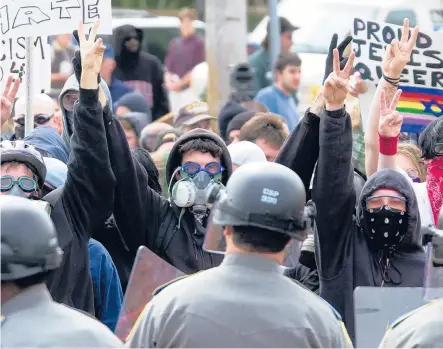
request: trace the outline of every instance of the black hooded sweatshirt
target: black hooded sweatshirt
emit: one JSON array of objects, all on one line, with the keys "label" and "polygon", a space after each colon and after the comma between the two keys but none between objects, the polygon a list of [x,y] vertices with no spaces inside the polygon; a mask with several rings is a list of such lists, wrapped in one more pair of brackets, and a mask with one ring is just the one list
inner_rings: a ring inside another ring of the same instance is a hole
[{"label": "black hooded sweatshirt", "polygon": [[[205,252],[202,248],[206,229],[197,222],[192,214],[187,209],[179,222],[181,209],[161,196],[149,186],[147,173],[140,163],[132,156],[122,127],[116,117],[108,112],[105,116],[105,126],[107,130],[106,139],[100,141],[108,144],[110,162],[117,181],[117,185],[114,194],[114,214],[115,220],[130,251],[134,256],[139,246],[144,245],[163,259],[186,274],[190,274],[217,266],[221,263],[223,257],[218,255]],[[178,150],[181,145],[192,139],[200,138],[212,140],[223,149],[221,164],[225,169],[222,175],[222,181],[225,185],[232,172],[232,166],[229,152],[223,140],[214,133],[201,129],[195,129],[180,137],[175,144],[170,153],[167,164],[166,177],[169,182],[175,169],[181,164],[181,157]]]},{"label": "black hooded sweatshirt", "polygon": [[402,287],[422,287],[425,255],[420,243],[420,220],[417,201],[412,187],[404,176],[395,170],[381,170],[370,177],[363,188],[358,205],[356,218],[354,212],[356,200],[353,182],[354,178],[351,161],[352,155],[352,135],[351,120],[344,108],[337,111],[324,111],[320,119],[320,152],[312,192],[313,199],[317,208],[316,259],[320,277],[320,295],[334,307],[342,316],[352,339],[355,343],[354,312],[353,292],[357,286],[389,287],[396,286],[387,281],[383,282],[381,267],[378,262],[380,253],[369,246],[366,237],[366,225],[363,219],[366,199],[376,190],[382,188],[395,189],[407,199],[408,232],[391,257],[391,270],[387,273],[392,277],[399,276],[391,274],[397,269],[401,275],[401,281],[397,286]]},{"label": "black hooded sweatshirt", "polygon": [[[143,40],[143,32],[131,25],[124,25],[116,29],[113,36],[114,40],[113,46],[115,51],[115,57],[117,65],[113,75],[118,79],[124,82],[143,95],[150,105],[152,113],[152,119],[155,120],[169,112],[169,104],[167,95],[163,87],[163,82],[164,70],[160,60],[156,57],[140,50]],[[125,45],[125,41],[132,33],[136,33],[140,42],[140,49],[136,52],[131,52],[126,49]]]}]

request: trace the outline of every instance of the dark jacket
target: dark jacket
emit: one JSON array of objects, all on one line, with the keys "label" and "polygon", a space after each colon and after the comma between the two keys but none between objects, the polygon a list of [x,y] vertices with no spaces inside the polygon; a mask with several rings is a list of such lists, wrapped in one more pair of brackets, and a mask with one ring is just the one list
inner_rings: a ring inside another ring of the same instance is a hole
[{"label": "dark jacket", "polygon": [[342,315],[352,339],[355,340],[353,292],[357,286],[393,287],[393,283],[383,282],[379,252],[370,248],[366,239],[365,225],[362,219],[366,198],[379,188],[391,188],[400,192],[407,200],[408,231],[406,236],[390,258],[391,268],[387,275],[394,277],[395,268],[401,275],[400,287],[421,287],[423,283],[423,275],[425,254],[420,244],[420,220],[417,203],[412,187],[404,176],[393,170],[381,170],[370,177],[363,188],[358,205],[356,220],[354,213],[356,198],[353,182],[354,176],[351,163],[352,153],[352,130],[350,116],[342,109],[334,112],[324,111],[320,121],[320,152],[312,191],[317,210],[316,258],[320,279],[320,295],[334,307]]},{"label": "dark jacket", "polygon": [[[102,117],[102,108],[98,100],[98,92],[91,90],[81,90],[79,102],[75,105],[73,122],[74,130],[71,140],[71,150],[67,178],[64,186],[53,191],[44,198],[52,207],[51,217],[57,230],[59,243],[64,252],[63,260],[60,268],[52,272],[47,282],[48,287],[54,300],[94,314],[94,298],[90,270],[88,244],[90,236],[90,226],[106,219],[112,209],[113,191],[115,184],[115,179],[109,164],[108,152],[105,141],[101,143],[94,140],[106,137]],[[99,174],[101,180],[96,182],[90,180]],[[91,152],[91,142],[95,151]]]},{"label": "dark jacket", "polygon": [[[108,115],[105,121],[107,132],[107,141],[111,163],[118,184],[115,190],[114,209],[115,220],[131,252],[134,256],[140,244],[145,246],[169,263],[185,273],[189,274],[216,266],[221,262],[222,257],[205,252],[202,248],[204,238],[205,228],[196,222],[192,214],[187,209],[179,223],[180,209],[153,190],[148,185],[148,177],[144,168],[131,155],[123,129],[117,119]],[[232,171],[232,166],[228,150],[222,139],[213,133],[200,129],[195,129],[180,137],[171,151],[168,161],[166,170],[168,183],[170,180],[173,172],[180,164],[181,159],[178,150],[181,144],[195,138],[208,138],[220,145],[224,151],[221,164],[226,169],[222,176],[222,182],[226,183]],[[176,182],[172,180],[172,185]]]},{"label": "dark jacket", "polygon": [[[159,59],[151,54],[144,52],[140,50],[143,39],[143,32],[131,25],[124,25],[116,29],[113,35],[114,41],[115,57],[117,66],[114,72],[114,76],[142,94],[148,102],[152,110],[153,121],[169,112],[169,104],[167,94],[163,87],[163,81],[164,69]],[[125,41],[134,30],[140,40],[140,47],[138,52],[129,52],[125,47]]]}]

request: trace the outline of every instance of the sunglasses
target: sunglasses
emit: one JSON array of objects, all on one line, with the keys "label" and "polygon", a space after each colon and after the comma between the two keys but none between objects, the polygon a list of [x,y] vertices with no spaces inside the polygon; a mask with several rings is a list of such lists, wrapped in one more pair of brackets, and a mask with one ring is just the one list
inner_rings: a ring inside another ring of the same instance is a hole
[{"label": "sunglasses", "polygon": [[438,156],[442,156],[443,154],[443,143],[436,143],[436,144],[433,151],[434,155]]},{"label": "sunglasses", "polygon": [[223,172],[225,170],[224,169],[219,163],[215,162],[210,163],[203,167],[196,163],[192,162],[188,162],[184,164],[183,164],[181,168],[181,170],[189,176],[191,177],[194,176],[200,172],[203,171],[207,173],[211,176],[215,176]]},{"label": "sunglasses", "polygon": [[79,99],[79,92],[69,92],[64,95],[62,100],[62,104],[65,109],[70,112],[73,111],[75,102]]},{"label": "sunglasses", "polygon": [[37,190],[37,184],[35,180],[33,178],[25,176],[20,177],[16,180],[11,176],[7,175],[1,177],[1,192],[6,192],[12,189],[12,187],[16,184],[25,192],[29,193]]},{"label": "sunglasses", "polygon": [[[54,115],[52,115],[39,114],[34,116],[34,123],[38,125],[43,125],[50,121],[53,116]],[[25,117],[24,115],[20,115],[16,117],[12,120],[22,126],[26,125],[25,124]]]}]

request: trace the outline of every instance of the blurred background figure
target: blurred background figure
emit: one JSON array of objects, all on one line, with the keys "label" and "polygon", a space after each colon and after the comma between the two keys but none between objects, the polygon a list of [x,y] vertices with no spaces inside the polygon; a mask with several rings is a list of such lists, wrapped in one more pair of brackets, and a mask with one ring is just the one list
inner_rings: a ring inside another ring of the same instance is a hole
[{"label": "blurred background figure", "polygon": [[[54,116],[56,109],[56,104],[51,97],[45,94],[39,94],[34,96],[33,103],[34,127],[45,125],[53,127],[55,130],[57,127],[52,120]],[[13,118],[15,129],[15,139],[23,139],[25,132],[26,101],[25,96],[17,99],[15,106],[15,117]]]},{"label": "blurred background figure", "polygon": [[191,130],[196,128],[200,128],[208,130],[211,130],[211,120],[215,120],[217,119],[209,114],[209,108],[207,103],[197,101],[183,107],[179,111],[174,119],[173,123],[174,127],[183,130],[183,132],[187,132]]},{"label": "blurred background figure", "polygon": [[73,38],[71,34],[63,34],[55,36],[51,46],[52,51],[51,60],[51,89],[56,93],[60,91],[69,77],[74,72],[73,67],[71,61],[74,56],[75,50],[76,49],[73,43]]},{"label": "blurred background figure", "polygon": [[166,88],[169,92],[169,99],[172,112],[175,112],[182,107],[190,103],[197,98],[190,87],[191,81],[191,74],[194,67],[205,60],[205,52],[204,39],[197,35],[194,26],[193,21],[197,19],[197,14],[194,9],[184,8],[178,14],[180,21],[180,30],[181,36],[175,38],[169,43],[168,52],[165,60],[166,70],[164,78]]},{"label": "blurred background figure", "polygon": [[67,164],[69,159],[69,152],[61,136],[57,132],[55,128],[45,125],[33,129],[30,134],[23,139],[25,143],[33,145],[36,149],[43,156],[47,158],[51,158],[56,159],[60,161],[65,164]]},{"label": "blurred background figure", "polygon": [[239,167],[245,164],[253,162],[267,162],[266,156],[262,150],[259,146],[251,142],[245,141],[234,143],[229,145],[228,148],[231,158],[232,162],[233,170],[234,171]]},{"label": "blurred background figure", "polygon": [[114,56],[114,51],[111,46],[107,46],[105,51],[103,60],[100,72],[102,80],[103,78],[107,84],[111,94],[112,100],[116,102],[124,95],[130,92],[135,91],[133,89],[114,76],[114,71],[116,67],[116,62]]},{"label": "blurred background figure", "polygon": [[126,135],[130,149],[139,148],[139,138],[143,129],[149,122],[149,121],[144,113],[134,112],[129,112],[118,116]]},{"label": "blurred background figure", "polygon": [[174,129],[172,125],[160,122],[155,122],[149,124],[143,128],[141,132],[140,139],[140,147],[147,150],[150,152],[154,152],[158,141],[157,136],[159,133],[165,130],[169,130]]},{"label": "blurred background figure", "polygon": [[139,29],[131,25],[124,25],[115,29],[113,37],[114,42],[113,46],[115,53],[116,67],[114,71],[115,78],[119,79],[135,90],[142,94],[150,107],[154,120],[169,112],[169,105],[166,93],[163,87],[163,66],[158,58],[148,53],[141,50],[141,46],[143,39],[143,32]]},{"label": "blurred background figure", "polygon": [[254,116],[256,115],[256,111],[246,111],[237,115],[230,121],[228,125],[227,130],[228,139],[229,143],[236,143],[240,141],[240,131],[244,124],[248,121]]},{"label": "blurred background figure", "polygon": [[397,151],[397,166],[404,170],[412,181],[416,183],[421,183],[426,181],[426,165],[421,156],[421,151],[419,147],[413,144],[407,143],[399,143]]},{"label": "blurred background figure", "polygon": [[267,160],[271,162],[274,161],[279,151],[289,134],[288,128],[283,119],[278,115],[270,113],[258,114],[245,123],[241,129],[240,136],[240,141],[248,141],[257,144],[263,151],[266,156]]},{"label": "blurred background figure", "polygon": [[132,112],[142,113],[145,114],[147,119],[150,120],[152,119],[151,110],[147,102],[143,96],[138,92],[134,91],[126,94],[114,103],[115,115],[120,116]]},{"label": "blurred background figure", "polygon": [[[256,83],[257,91],[272,84],[272,68],[270,60],[269,43],[269,22],[268,24],[268,32],[261,45],[261,48],[250,56],[249,62],[256,75]],[[279,17],[280,25],[280,36],[281,54],[288,54],[293,44],[292,39],[293,32],[299,28],[296,26],[292,25],[290,21],[284,17]]]},{"label": "blurred background figure", "polygon": [[282,54],[278,59],[275,64],[276,80],[274,84],[261,89],[255,97],[255,101],[262,103],[268,108],[270,112],[281,115],[286,121],[291,132],[296,127],[300,120],[300,115],[295,101],[294,100],[293,96],[300,84],[301,70],[301,60],[295,52],[290,54]]},{"label": "blurred background figure", "polygon": [[63,119],[62,113],[59,102],[57,98],[53,98],[53,100],[56,106],[56,107],[53,119],[52,117],[52,122],[53,126],[56,130],[59,135],[62,135],[63,129],[63,123],[62,119]]}]

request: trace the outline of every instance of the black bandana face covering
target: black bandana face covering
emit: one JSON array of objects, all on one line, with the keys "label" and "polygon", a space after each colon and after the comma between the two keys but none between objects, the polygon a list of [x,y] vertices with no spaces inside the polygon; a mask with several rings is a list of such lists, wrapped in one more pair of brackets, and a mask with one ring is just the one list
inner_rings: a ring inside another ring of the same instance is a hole
[{"label": "black bandana face covering", "polygon": [[386,205],[381,207],[372,209],[366,209],[364,215],[368,231],[367,233],[372,244],[378,249],[382,249],[387,247],[392,248],[398,245],[404,238],[406,234],[408,225],[407,216],[405,211],[394,209]]}]

